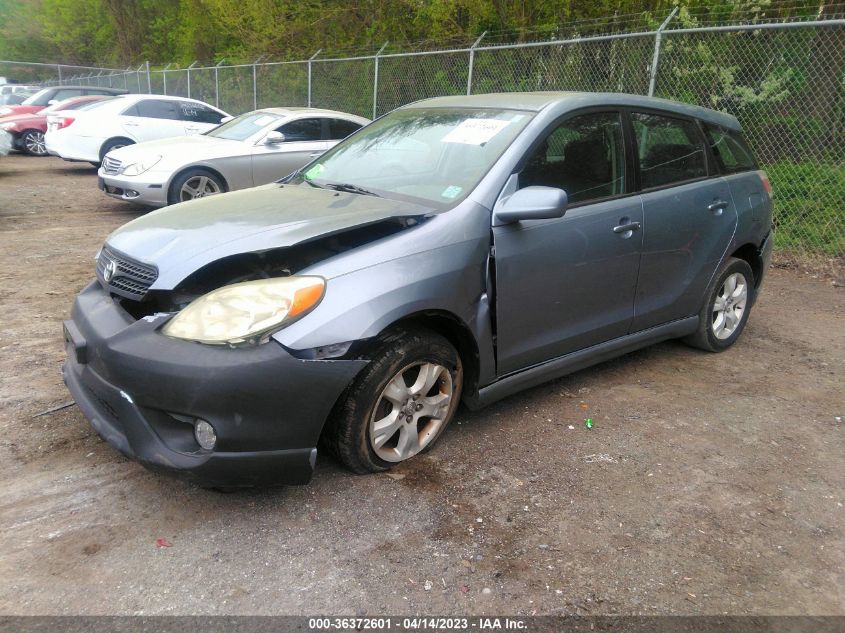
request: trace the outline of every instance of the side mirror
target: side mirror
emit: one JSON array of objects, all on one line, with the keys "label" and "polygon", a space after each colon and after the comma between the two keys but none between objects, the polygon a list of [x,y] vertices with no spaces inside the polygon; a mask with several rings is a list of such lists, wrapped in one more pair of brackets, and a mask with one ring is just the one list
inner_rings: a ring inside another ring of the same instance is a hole
[{"label": "side mirror", "polygon": [[276,131],[271,131],[265,136],[264,140],[264,144],[269,145],[274,145],[282,143],[285,141],[285,137],[283,133]]},{"label": "side mirror", "polygon": [[229,116],[225,116],[220,120],[220,124],[223,124],[228,122],[234,119],[234,117],[230,115]]},{"label": "side mirror", "polygon": [[501,201],[494,212],[494,216],[497,224],[508,224],[525,220],[561,218],[565,213],[568,199],[565,191],[557,188],[541,186],[530,186],[523,189],[518,190],[508,197]]}]

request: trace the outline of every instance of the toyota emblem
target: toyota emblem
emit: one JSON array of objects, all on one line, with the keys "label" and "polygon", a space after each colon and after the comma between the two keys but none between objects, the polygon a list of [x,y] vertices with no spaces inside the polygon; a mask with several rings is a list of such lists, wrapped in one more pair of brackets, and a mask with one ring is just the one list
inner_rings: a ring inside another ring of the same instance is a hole
[{"label": "toyota emblem", "polygon": [[108,262],[105,266],[103,273],[104,278],[106,282],[110,282],[113,277],[117,271],[117,263],[113,260],[108,260]]}]

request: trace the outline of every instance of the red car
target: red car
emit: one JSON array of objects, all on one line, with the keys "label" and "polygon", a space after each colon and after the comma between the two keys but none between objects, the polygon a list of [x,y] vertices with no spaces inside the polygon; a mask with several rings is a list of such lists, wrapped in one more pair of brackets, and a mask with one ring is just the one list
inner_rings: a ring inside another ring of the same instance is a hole
[{"label": "red car", "polygon": [[81,86],[55,86],[44,88],[27,98],[19,105],[0,106],[0,118],[13,115],[38,112],[46,107],[67,99],[80,96],[107,95],[111,96],[123,94],[127,94],[127,90],[114,88]]},{"label": "red car", "polygon": [[12,137],[13,148],[32,155],[41,156],[47,155],[44,139],[44,135],[47,130],[47,119],[49,114],[59,111],[75,110],[94,102],[114,98],[109,95],[95,95],[93,96],[79,96],[67,99],[35,112],[11,115],[0,118],[0,129],[9,133]]}]

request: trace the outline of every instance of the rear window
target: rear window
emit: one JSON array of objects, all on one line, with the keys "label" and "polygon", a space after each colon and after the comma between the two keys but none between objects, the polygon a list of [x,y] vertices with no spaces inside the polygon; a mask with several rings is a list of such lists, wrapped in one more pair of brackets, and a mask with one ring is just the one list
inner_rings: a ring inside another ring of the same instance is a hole
[{"label": "rear window", "polygon": [[715,126],[707,125],[707,138],[721,171],[729,173],[752,170],[757,168],[754,156],[740,133]]}]

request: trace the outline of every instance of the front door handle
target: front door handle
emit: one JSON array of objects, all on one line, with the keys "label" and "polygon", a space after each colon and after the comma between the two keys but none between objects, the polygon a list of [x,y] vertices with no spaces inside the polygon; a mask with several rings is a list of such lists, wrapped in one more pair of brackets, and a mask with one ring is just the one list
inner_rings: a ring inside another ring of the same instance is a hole
[{"label": "front door handle", "polygon": [[309,158],[315,158],[326,152],[323,151],[317,151],[319,152],[314,152],[310,154],[309,153]]},{"label": "front door handle", "polygon": [[641,228],[641,223],[636,221],[632,222],[626,218],[622,218],[619,225],[613,227],[613,232],[622,235],[622,237],[626,238],[630,237],[633,232]]},{"label": "front door handle", "polygon": [[716,216],[720,216],[728,205],[729,203],[723,200],[717,200],[712,203],[708,205],[707,209],[711,212]]}]

